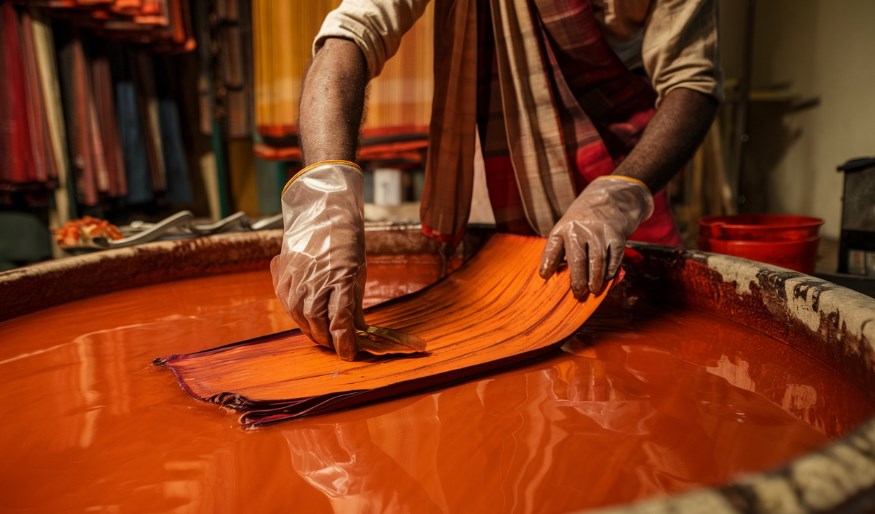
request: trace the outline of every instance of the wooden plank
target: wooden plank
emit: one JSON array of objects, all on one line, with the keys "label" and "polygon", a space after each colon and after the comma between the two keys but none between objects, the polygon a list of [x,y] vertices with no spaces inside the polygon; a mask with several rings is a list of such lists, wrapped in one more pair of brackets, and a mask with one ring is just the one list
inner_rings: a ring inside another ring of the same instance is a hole
[{"label": "wooden plank", "polygon": [[541,238],[501,234],[493,236],[475,257],[461,269],[429,288],[365,310],[368,323],[411,333],[426,340],[426,353],[407,357],[380,358],[367,356],[352,362],[341,361],[331,350],[315,345],[297,329],[190,354],[156,359],[156,363],[168,367],[177,377],[181,386],[195,398],[244,412],[240,423],[253,426],[334,410],[439,385],[530,358],[552,349],[575,331],[597,309],[607,292],[581,303],[571,293],[564,269],[545,282],[537,273],[544,242]]}]

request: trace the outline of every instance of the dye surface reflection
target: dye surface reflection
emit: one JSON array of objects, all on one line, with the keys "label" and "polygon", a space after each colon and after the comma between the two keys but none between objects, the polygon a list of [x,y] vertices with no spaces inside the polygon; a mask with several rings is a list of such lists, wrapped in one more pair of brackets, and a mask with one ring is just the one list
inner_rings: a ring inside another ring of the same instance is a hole
[{"label": "dye surface reflection", "polygon": [[[195,351],[290,328],[290,323],[274,297],[268,272],[253,272],[165,284],[107,295],[46,310],[0,324],[0,395],[12,412],[1,427],[0,510],[83,511],[89,510],[211,512],[297,511],[302,512],[561,512],[635,500],[720,482],[738,474],[770,467],[818,446],[849,429],[872,413],[871,406],[836,374],[772,339],[720,319],[643,304],[628,312],[603,308],[572,341],[549,358],[449,387],[355,409],[246,432],[239,429],[235,414],[195,401],[181,391],[170,374],[149,364],[154,356]],[[393,277],[409,277],[409,273],[384,273],[383,293]]]}]

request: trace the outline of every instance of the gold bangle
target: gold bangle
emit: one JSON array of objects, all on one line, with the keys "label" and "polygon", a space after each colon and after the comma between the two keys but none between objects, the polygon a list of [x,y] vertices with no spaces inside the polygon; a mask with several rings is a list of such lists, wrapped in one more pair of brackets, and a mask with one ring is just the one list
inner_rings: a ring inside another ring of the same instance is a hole
[{"label": "gold bangle", "polygon": [[604,179],[609,179],[614,178],[623,180],[638,184],[645,189],[648,193],[652,195],[652,193],[650,189],[642,180],[632,177],[620,175],[607,175],[601,176],[596,178],[595,180]]},{"label": "gold bangle", "polygon": [[291,184],[297,179],[305,173],[318,166],[330,164],[338,164],[350,166],[356,169],[359,174],[363,176],[363,173],[359,165],[353,162],[345,160],[324,160],[307,166],[296,173],[285,185],[282,191],[281,196],[282,196]]}]

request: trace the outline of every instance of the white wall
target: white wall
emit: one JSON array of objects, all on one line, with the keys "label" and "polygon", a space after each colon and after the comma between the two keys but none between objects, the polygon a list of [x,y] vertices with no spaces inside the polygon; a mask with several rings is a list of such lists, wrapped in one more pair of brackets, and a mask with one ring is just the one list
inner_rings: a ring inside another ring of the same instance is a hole
[{"label": "white wall", "polygon": [[[822,235],[838,238],[840,228],[842,175],[835,171],[836,166],[853,157],[875,155],[875,0],[758,0],[755,16],[754,58],[752,80],[754,89],[787,82],[800,99],[818,97],[821,104],[806,110],[789,113],[784,104],[758,102],[752,105],[749,156],[744,173],[761,182],[765,211],[817,216],[825,219]],[[728,68],[736,65],[738,50],[735,35],[725,38]],[[725,11],[736,12],[735,6]]]}]

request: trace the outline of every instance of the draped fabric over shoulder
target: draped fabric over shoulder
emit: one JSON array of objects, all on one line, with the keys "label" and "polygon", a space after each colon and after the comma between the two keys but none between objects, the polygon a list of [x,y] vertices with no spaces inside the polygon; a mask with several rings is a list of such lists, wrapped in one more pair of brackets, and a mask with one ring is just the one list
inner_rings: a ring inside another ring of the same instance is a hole
[{"label": "draped fabric over shoulder", "polygon": [[[436,1],[436,24],[447,29],[435,42],[435,93],[425,189],[421,215],[424,233],[436,239],[454,244],[460,240],[468,220],[473,173],[474,126],[479,132],[491,202],[499,230],[546,236],[578,194],[596,177],[608,174],[632,150],[653,114],[657,96],[645,77],[628,69],[607,41],[590,0],[570,0],[559,3],[548,0],[474,0],[448,2]],[[663,193],[657,197],[657,224],[675,227]]]}]

